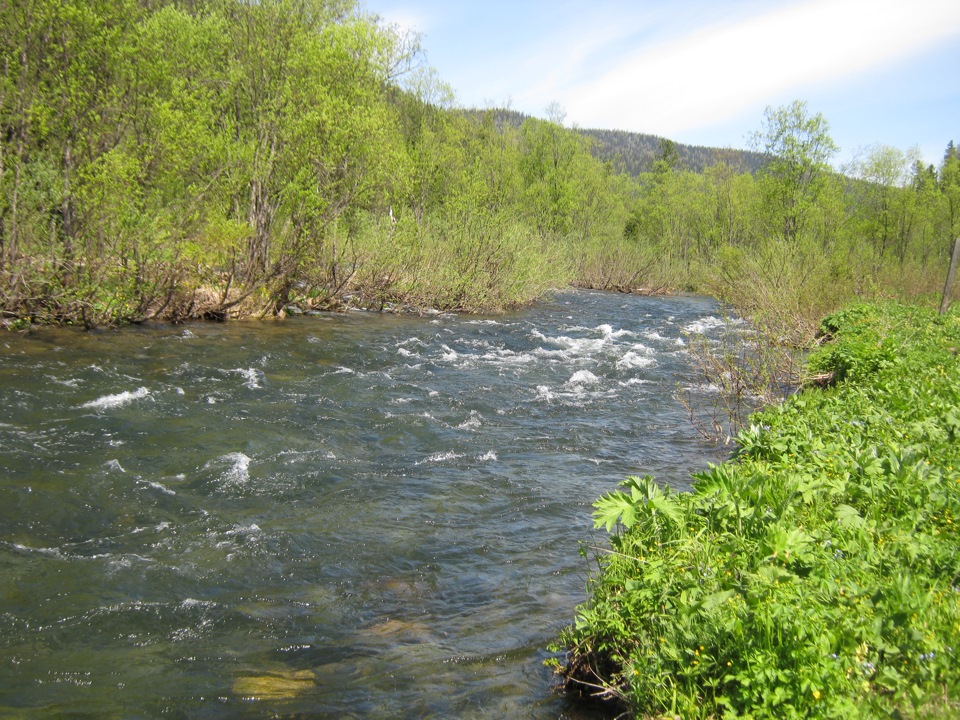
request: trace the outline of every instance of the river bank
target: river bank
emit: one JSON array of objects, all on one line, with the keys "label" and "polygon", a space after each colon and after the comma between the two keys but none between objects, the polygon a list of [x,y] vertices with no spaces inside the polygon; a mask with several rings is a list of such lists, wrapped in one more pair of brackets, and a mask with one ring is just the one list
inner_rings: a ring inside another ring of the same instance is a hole
[{"label": "river bank", "polygon": [[960,530],[960,319],[912,306],[857,306],[828,317],[821,325],[831,340],[808,360],[811,372],[833,377],[832,387],[810,389],[760,413],[738,437],[739,451],[733,460],[697,474],[690,492],[673,493],[642,477],[626,481],[624,490],[603,495],[595,504],[596,527],[616,528],[590,582],[590,600],[579,608],[575,625],[563,631],[557,646],[570,654],[560,668],[568,686],[622,702],[637,716],[703,718],[732,714],[756,717],[887,717],[892,713],[928,717],[955,717],[960,697]]},{"label": "river bank", "polygon": [[[455,294],[451,288],[439,283],[422,283],[422,287],[396,281],[375,289],[367,283],[349,284],[329,293],[304,286],[299,293],[256,285],[244,288],[229,278],[220,286],[174,287],[164,296],[158,296],[134,312],[111,299],[77,299],[50,313],[53,298],[38,298],[34,303],[11,309],[6,317],[0,316],[0,330],[25,330],[33,326],[79,326],[88,329],[99,326],[119,326],[152,322],[179,324],[198,321],[218,322],[275,319],[315,315],[330,312],[369,311],[422,317],[447,312],[481,315],[500,314],[526,307],[555,293],[566,290],[607,291],[647,297],[676,295],[678,290],[667,284],[644,286],[611,282],[572,281],[565,275],[549,274],[516,296],[504,297],[502,288],[486,293],[461,291]],[[102,294],[110,292],[107,288],[97,291]]]}]

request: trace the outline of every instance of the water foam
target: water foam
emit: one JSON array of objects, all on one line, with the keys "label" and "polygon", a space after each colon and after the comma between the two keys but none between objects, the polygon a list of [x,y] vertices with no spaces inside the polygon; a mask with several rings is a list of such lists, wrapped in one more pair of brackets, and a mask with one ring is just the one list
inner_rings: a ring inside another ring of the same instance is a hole
[{"label": "water foam", "polygon": [[13,542],[9,543],[4,541],[0,541],[0,544],[9,546],[18,551],[31,554],[37,554],[59,558],[64,557],[62,552],[57,548],[37,548],[28,546]]},{"label": "water foam", "polygon": [[233,526],[233,528],[226,530],[224,534],[228,536],[243,536],[247,537],[251,536],[255,536],[261,533],[261,528],[256,523],[252,523],[249,525],[241,525],[237,524]]},{"label": "water foam", "polygon": [[[536,341],[541,345],[528,351],[516,352],[505,349],[497,349],[484,355],[482,359],[505,365],[515,366],[532,364],[541,361],[563,364],[585,359],[590,359],[615,347],[615,340],[621,331],[613,331],[611,326],[601,327],[605,337],[600,338],[590,337],[573,337],[566,335],[549,336],[535,329],[530,332],[529,338]],[[597,329],[583,328],[571,328],[585,332],[595,332]]]},{"label": "water foam", "polygon": [[230,484],[245,484],[250,481],[249,468],[252,459],[243,453],[240,452],[228,454],[224,459],[231,461],[233,464],[226,474],[224,479]]},{"label": "water foam", "polygon": [[593,355],[602,350],[607,341],[606,339],[576,338],[572,338],[568,336],[546,337],[546,341],[566,351],[571,355]]},{"label": "water foam", "polygon": [[168,495],[176,495],[176,492],[173,490],[168,488],[160,483],[153,481],[138,480],[138,482],[143,484],[149,487]]},{"label": "water foam", "polygon": [[722,327],[726,324],[725,321],[714,316],[709,316],[690,323],[684,326],[683,331],[689,334],[705,334],[711,330]]},{"label": "water foam", "polygon": [[210,608],[218,607],[217,602],[206,600],[201,600],[193,598],[187,598],[180,602],[180,607],[184,609],[191,609],[195,607]]},{"label": "water foam", "polygon": [[536,389],[536,395],[538,400],[541,400],[546,402],[550,402],[554,399],[555,395],[549,386],[545,385],[539,385]]},{"label": "water foam", "polygon": [[629,330],[623,329],[614,330],[612,326],[608,324],[603,324],[594,329],[603,334],[605,339],[613,338],[615,339],[627,336],[637,336],[634,332]]},{"label": "water foam", "polygon": [[482,417],[476,410],[471,410],[469,418],[457,426],[460,429],[476,430],[482,425]]},{"label": "water foam", "polygon": [[236,369],[233,371],[245,379],[244,386],[250,389],[258,389],[262,388],[260,381],[264,377],[262,372],[252,367],[251,368],[241,369]]},{"label": "water foam", "polygon": [[567,385],[575,386],[576,385],[595,385],[600,383],[600,379],[595,374],[588,370],[580,370],[575,372],[567,382]]},{"label": "water foam", "polygon": [[53,382],[60,385],[74,389],[78,387],[81,381],[82,380],[74,378],[68,379],[61,379],[54,375],[48,374],[44,376]]},{"label": "water foam", "polygon": [[438,452],[430,455],[426,458],[424,460],[418,461],[414,464],[417,466],[429,463],[441,463],[459,459],[465,456],[463,454],[450,451],[445,452]]},{"label": "water foam", "polygon": [[150,396],[150,391],[145,387],[141,387],[134,391],[126,391],[121,393],[108,395],[90,401],[80,406],[82,408],[105,409],[110,409],[125,406],[137,400]]},{"label": "water foam", "polygon": [[221,477],[223,488],[246,486],[250,480],[249,469],[251,461],[250,457],[241,452],[236,452],[227,454],[208,462],[204,465],[204,469],[209,469],[216,466],[225,464],[228,466]]},{"label": "water foam", "polygon": [[642,355],[631,350],[624,354],[616,363],[617,368],[621,370],[647,368],[656,365],[656,360],[648,355]]}]

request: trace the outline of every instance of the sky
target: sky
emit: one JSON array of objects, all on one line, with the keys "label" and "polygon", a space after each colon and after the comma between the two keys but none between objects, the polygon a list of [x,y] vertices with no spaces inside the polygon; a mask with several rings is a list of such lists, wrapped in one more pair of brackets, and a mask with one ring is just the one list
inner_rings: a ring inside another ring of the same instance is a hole
[{"label": "sky", "polygon": [[800,100],[828,120],[831,136],[841,150],[834,162],[839,165],[863,154],[872,146],[888,145],[906,152],[915,147],[926,164],[939,164],[949,140],[960,144],[960,0],[528,0],[366,0],[365,9],[400,28],[420,33],[426,63],[454,90],[457,104],[464,107],[504,107],[544,118],[550,105],[563,107],[566,126],[623,130],[658,135],[684,144],[747,149],[752,134],[763,129],[764,111]]}]

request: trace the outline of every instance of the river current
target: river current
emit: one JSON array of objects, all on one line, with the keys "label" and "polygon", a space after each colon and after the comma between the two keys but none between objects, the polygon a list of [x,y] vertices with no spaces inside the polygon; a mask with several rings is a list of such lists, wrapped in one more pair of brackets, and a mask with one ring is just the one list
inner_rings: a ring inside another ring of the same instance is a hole
[{"label": "river current", "polygon": [[686,353],[689,333],[721,333],[725,321],[713,300],[695,297],[649,298],[597,292],[564,292],[525,310],[497,317],[440,315],[418,318],[362,313],[299,317],[280,322],[154,326],[90,332],[50,329],[0,337],[0,716],[19,718],[587,718],[595,715],[554,692],[546,647],[585,597],[585,581],[606,536],[592,529],[591,503],[628,475],[649,473],[681,490],[717,453],[700,442],[675,394],[678,386],[691,383]]}]

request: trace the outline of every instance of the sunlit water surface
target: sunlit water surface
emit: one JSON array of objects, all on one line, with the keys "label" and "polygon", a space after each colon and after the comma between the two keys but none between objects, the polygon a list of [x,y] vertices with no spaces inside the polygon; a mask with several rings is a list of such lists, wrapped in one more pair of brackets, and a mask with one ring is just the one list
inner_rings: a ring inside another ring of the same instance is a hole
[{"label": "sunlit water surface", "polygon": [[168,326],[92,332],[46,330],[0,337],[0,713],[14,717],[331,718],[584,718],[596,716],[558,694],[544,662],[549,642],[585,597],[584,580],[594,564],[579,548],[602,545],[605,536],[592,530],[591,503],[629,474],[651,473],[679,489],[716,454],[700,443],[675,395],[679,383],[690,383],[685,352],[687,333],[718,333],[723,323],[714,302],[701,298],[649,298],[569,291],[527,310],[493,319],[445,315],[413,319],[364,313],[296,318],[280,323]]}]

